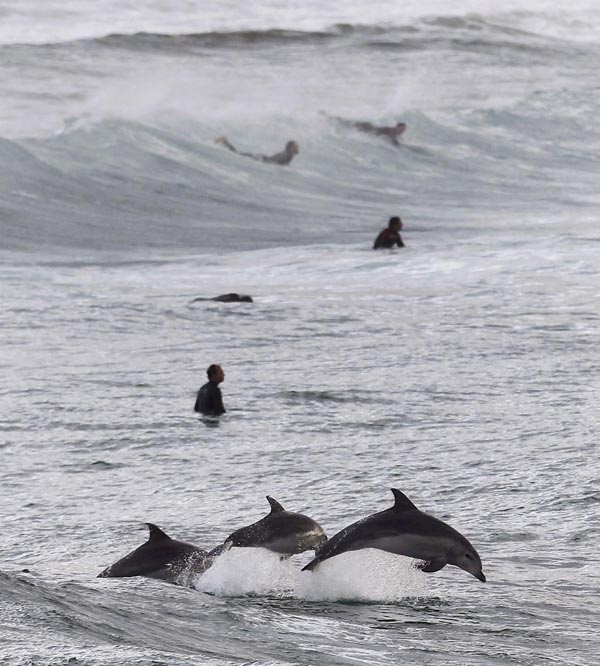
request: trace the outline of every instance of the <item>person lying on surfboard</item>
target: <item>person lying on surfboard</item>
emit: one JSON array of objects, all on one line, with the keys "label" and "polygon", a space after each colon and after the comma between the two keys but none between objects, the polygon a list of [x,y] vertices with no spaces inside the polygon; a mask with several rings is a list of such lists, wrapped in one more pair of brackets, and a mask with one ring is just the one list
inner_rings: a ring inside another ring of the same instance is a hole
[{"label": "person lying on surfboard", "polygon": [[248,157],[266,163],[281,165],[288,165],[299,152],[299,145],[294,141],[288,141],[283,151],[271,156],[238,151],[228,140],[225,136],[215,138],[215,143],[223,145],[231,151],[237,154]]},{"label": "person lying on surfboard", "polygon": [[344,125],[358,130],[364,132],[378,136],[383,136],[388,138],[396,145],[400,145],[401,137],[408,127],[404,122],[399,122],[393,126],[381,126],[365,121],[355,121],[335,116],[330,116],[322,111],[322,114]]}]

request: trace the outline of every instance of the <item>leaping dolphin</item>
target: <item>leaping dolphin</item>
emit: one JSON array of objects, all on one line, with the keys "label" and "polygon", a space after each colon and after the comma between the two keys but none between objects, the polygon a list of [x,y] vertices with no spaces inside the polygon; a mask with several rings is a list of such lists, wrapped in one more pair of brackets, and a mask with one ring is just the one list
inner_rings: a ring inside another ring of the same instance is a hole
[{"label": "leaping dolphin", "polygon": [[281,504],[271,497],[266,496],[271,508],[270,513],[255,523],[235,531],[225,540],[224,544],[211,551],[209,556],[213,557],[232,547],[261,547],[283,555],[289,556],[309,550],[318,550],[327,540],[324,530],[317,522],[305,515],[285,510]]},{"label": "leaping dolphin", "polygon": [[391,489],[395,499],[394,506],[386,510],[369,516],[345,528],[334,536],[317,552],[315,558],[302,569],[311,570],[324,561],[345,552],[369,548],[373,548],[423,561],[419,568],[426,573],[438,571],[448,564],[456,566],[470,573],[482,582],[486,581],[479,555],[467,539],[457,531],[442,521],[422,512],[399,490]]},{"label": "leaping dolphin", "polygon": [[205,550],[191,544],[172,539],[162,530],[154,524],[146,523],[149,529],[149,538],[147,542],[101,572],[97,577],[124,577],[143,576],[182,585],[191,583],[192,578],[202,573],[211,566],[214,560]]}]

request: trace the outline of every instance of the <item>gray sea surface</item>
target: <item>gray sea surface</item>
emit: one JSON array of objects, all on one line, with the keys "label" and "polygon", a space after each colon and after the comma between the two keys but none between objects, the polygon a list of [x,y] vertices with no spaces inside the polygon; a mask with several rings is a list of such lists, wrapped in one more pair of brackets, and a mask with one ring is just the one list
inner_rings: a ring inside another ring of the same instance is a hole
[{"label": "gray sea surface", "polygon": [[[406,235],[407,249],[374,253],[359,246],[326,246],[127,263],[3,265],[2,272],[3,327],[2,452],[2,632],[8,651],[5,663],[90,663],[332,664],[443,663],[594,664],[597,652],[598,572],[598,270],[596,246],[585,237],[457,242],[450,250],[433,235]],[[399,487],[421,508],[457,527],[480,551],[488,581],[485,585],[453,566],[427,576],[404,558],[369,550],[338,556],[313,573],[299,571],[309,554],[284,562],[263,551],[230,550],[189,590],[146,579],[95,579],[96,573],[146,540],[145,521],[155,522],[175,538],[210,547],[267,512],[266,494],[319,520],[329,534],[392,503],[390,487]],[[204,422],[191,412],[195,393],[209,361],[222,362],[227,375],[222,387],[228,413],[216,423]],[[255,303],[190,302],[198,295],[227,292],[234,287],[255,297]]]}]

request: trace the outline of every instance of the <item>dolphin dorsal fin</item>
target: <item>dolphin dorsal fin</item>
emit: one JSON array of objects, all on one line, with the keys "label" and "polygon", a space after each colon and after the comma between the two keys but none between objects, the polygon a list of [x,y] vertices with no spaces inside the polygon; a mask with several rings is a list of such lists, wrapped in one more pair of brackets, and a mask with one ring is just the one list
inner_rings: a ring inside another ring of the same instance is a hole
[{"label": "dolphin dorsal fin", "polygon": [[410,500],[407,496],[398,489],[392,488],[391,490],[394,496],[395,502],[393,509],[397,511],[413,510],[417,510],[417,508]]},{"label": "dolphin dorsal fin", "polygon": [[149,529],[149,541],[152,541],[166,539],[170,539],[170,537],[162,530],[157,526],[151,523],[146,523]]},{"label": "dolphin dorsal fin", "polygon": [[271,507],[271,513],[273,513],[285,511],[284,507],[278,502],[273,498],[269,496],[266,497]]}]

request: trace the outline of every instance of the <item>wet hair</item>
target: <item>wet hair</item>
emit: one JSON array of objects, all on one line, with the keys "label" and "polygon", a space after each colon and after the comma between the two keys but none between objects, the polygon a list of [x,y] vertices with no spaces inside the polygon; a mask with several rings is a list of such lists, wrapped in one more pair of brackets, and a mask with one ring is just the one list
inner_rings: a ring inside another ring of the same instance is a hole
[{"label": "wet hair", "polygon": [[394,216],[389,219],[388,226],[390,228],[396,224],[402,224],[401,218],[397,216]]},{"label": "wet hair", "polygon": [[215,364],[211,364],[208,368],[207,370],[207,374],[209,381],[218,371],[219,365]]},{"label": "wet hair", "polygon": [[294,141],[288,141],[285,147],[286,151],[291,151],[295,153],[299,153],[299,148],[298,144]]}]

